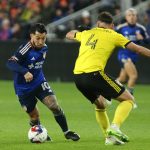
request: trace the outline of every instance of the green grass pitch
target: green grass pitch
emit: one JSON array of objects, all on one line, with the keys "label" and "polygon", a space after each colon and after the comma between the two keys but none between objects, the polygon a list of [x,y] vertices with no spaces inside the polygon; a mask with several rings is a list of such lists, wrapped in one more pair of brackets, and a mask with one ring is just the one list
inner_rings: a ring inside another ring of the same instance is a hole
[{"label": "green grass pitch", "polygon": [[[130,137],[130,142],[123,146],[104,146],[104,139],[96,121],[95,118],[94,106],[92,105],[78,92],[73,83],[49,83],[57,96],[59,103],[64,110],[68,120],[69,127],[80,134],[81,140],[77,142],[69,141],[66,140],[58,125],[56,123],[51,112],[44,106],[39,102],[38,105],[40,111],[40,115],[42,124],[46,127],[49,133],[53,140],[53,142],[48,142],[41,144],[33,144],[29,142],[27,137],[27,133],[29,129],[28,121],[28,117],[26,113],[22,109],[19,104],[17,98],[14,93],[13,87],[13,83],[10,81],[0,81],[0,150],[47,150],[45,149],[54,150],[117,150],[150,150],[150,85],[137,85],[135,90],[135,94],[136,100],[138,104],[138,108],[132,111],[130,116],[123,125],[121,129]],[[109,107],[108,112],[111,121],[113,116],[117,102],[113,101],[113,104]]]}]

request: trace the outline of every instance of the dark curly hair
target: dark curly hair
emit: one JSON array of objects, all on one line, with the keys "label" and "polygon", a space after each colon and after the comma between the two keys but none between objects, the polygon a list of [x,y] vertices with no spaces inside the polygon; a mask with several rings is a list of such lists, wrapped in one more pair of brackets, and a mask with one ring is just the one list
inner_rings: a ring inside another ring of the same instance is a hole
[{"label": "dark curly hair", "polygon": [[47,31],[45,25],[41,23],[38,23],[31,25],[29,32],[31,34],[35,34],[36,30],[37,31],[40,33],[47,33]]},{"label": "dark curly hair", "polygon": [[105,12],[101,12],[98,17],[98,21],[99,21],[109,24],[113,23],[113,19],[112,15],[108,12],[104,11]]}]

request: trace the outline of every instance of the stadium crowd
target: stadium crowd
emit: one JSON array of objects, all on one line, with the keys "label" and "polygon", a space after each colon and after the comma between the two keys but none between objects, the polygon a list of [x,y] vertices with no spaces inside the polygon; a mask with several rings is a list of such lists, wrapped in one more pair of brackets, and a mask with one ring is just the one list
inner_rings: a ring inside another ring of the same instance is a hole
[{"label": "stadium crowd", "polygon": [[[30,24],[37,22],[42,22],[46,25],[53,22],[58,20],[64,17],[90,5],[96,2],[101,1],[99,0],[1,0],[0,3],[0,40],[4,41],[9,40],[23,39],[27,39],[29,37],[28,36],[27,32],[30,26]],[[81,16],[80,20],[79,20],[75,22],[75,27],[76,27],[80,24],[84,24],[90,26],[91,28],[92,24],[91,21],[90,14],[88,11],[84,11]],[[145,25],[147,26],[149,34],[150,34],[149,28],[150,24],[150,6],[149,8],[146,12],[145,19]],[[120,13],[120,6],[116,5],[113,5],[113,7],[110,7],[109,7],[112,14],[115,15]],[[63,34],[61,32],[60,34],[60,38],[63,38]],[[59,32],[58,30],[58,34],[56,30],[56,35],[57,33],[59,38]],[[110,2],[110,6],[113,4],[111,3]]]}]

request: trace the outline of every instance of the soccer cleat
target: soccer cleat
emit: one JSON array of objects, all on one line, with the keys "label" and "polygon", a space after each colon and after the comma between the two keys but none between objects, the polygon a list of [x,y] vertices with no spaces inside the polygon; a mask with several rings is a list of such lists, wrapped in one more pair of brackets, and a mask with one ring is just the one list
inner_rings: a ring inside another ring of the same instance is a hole
[{"label": "soccer cleat", "polygon": [[45,141],[52,141],[51,137],[48,135],[47,136],[47,140]]},{"label": "soccer cleat", "polygon": [[137,103],[134,102],[133,109],[136,109],[138,107]]},{"label": "soccer cleat", "polygon": [[69,140],[70,139],[74,141],[78,141],[80,138],[80,136],[76,133],[72,131],[68,131],[65,135],[65,138]]},{"label": "soccer cleat", "polygon": [[117,130],[111,128],[110,127],[107,131],[108,136],[115,136],[116,137],[120,140],[124,142],[129,142],[129,137],[120,131],[119,129]]},{"label": "soccer cleat", "polygon": [[106,137],[105,141],[105,145],[121,145],[125,144],[125,143],[114,136],[110,136]]}]

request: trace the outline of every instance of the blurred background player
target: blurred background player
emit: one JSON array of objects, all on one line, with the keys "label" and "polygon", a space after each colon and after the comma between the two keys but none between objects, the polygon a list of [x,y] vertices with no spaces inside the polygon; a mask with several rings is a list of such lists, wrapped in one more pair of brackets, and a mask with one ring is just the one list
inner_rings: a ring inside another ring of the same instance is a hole
[{"label": "blurred background player", "polygon": [[[8,68],[14,72],[14,83],[15,91],[18,97],[20,103],[22,107],[28,114],[30,118],[30,124],[31,126],[38,125],[40,124],[39,113],[39,112],[36,105],[37,103],[37,99],[38,99],[52,111],[54,115],[56,121],[59,125],[64,133],[66,139],[71,139],[74,141],[76,141],[80,139],[79,135],[69,130],[68,127],[65,115],[63,111],[58,104],[56,97],[45,78],[42,69],[48,49],[47,45],[45,44],[47,31],[44,25],[40,23],[37,23],[30,27],[30,41],[29,41],[25,44],[20,46],[13,56],[9,59],[7,64]],[[47,140],[51,140],[49,136]]]},{"label": "blurred background player", "polygon": [[[90,102],[96,106],[96,117],[97,121],[101,127],[105,137],[106,138],[105,143],[107,145],[121,145],[129,141],[128,137],[120,131],[120,127],[127,118],[133,107],[134,103],[134,98],[129,91],[125,89],[123,85],[120,84],[105,72],[105,67],[108,60],[116,47],[125,47],[133,51],[148,57],[150,57],[150,53],[149,49],[137,45],[132,42],[128,39],[124,37],[124,36],[113,31],[114,26],[113,21],[112,15],[107,12],[100,13],[96,24],[98,26],[90,30],[86,30],[82,32],[76,31],[78,30],[73,30],[67,33],[66,36],[68,39],[73,40],[80,42],[79,54],[76,60],[74,71],[74,80],[77,88]],[[109,101],[113,98],[120,102],[116,109],[114,117],[111,125],[110,125],[106,110],[106,106],[104,103],[104,97]]]},{"label": "blurred background player", "polygon": [[[136,81],[138,77],[138,73],[135,64],[138,59],[138,54],[134,52],[127,49],[121,48],[118,53],[118,59],[121,64],[121,68],[122,67],[118,78],[116,79],[120,82],[123,83],[127,81],[127,86],[130,93],[133,94]],[[138,23],[137,22],[137,12],[135,9],[131,8],[129,8],[125,13],[126,23],[120,24],[116,29],[117,32],[123,35],[131,41],[137,44],[141,45],[148,42],[148,35],[144,26]],[[128,78],[128,82],[127,80]],[[136,108],[136,105],[135,106]]]}]

